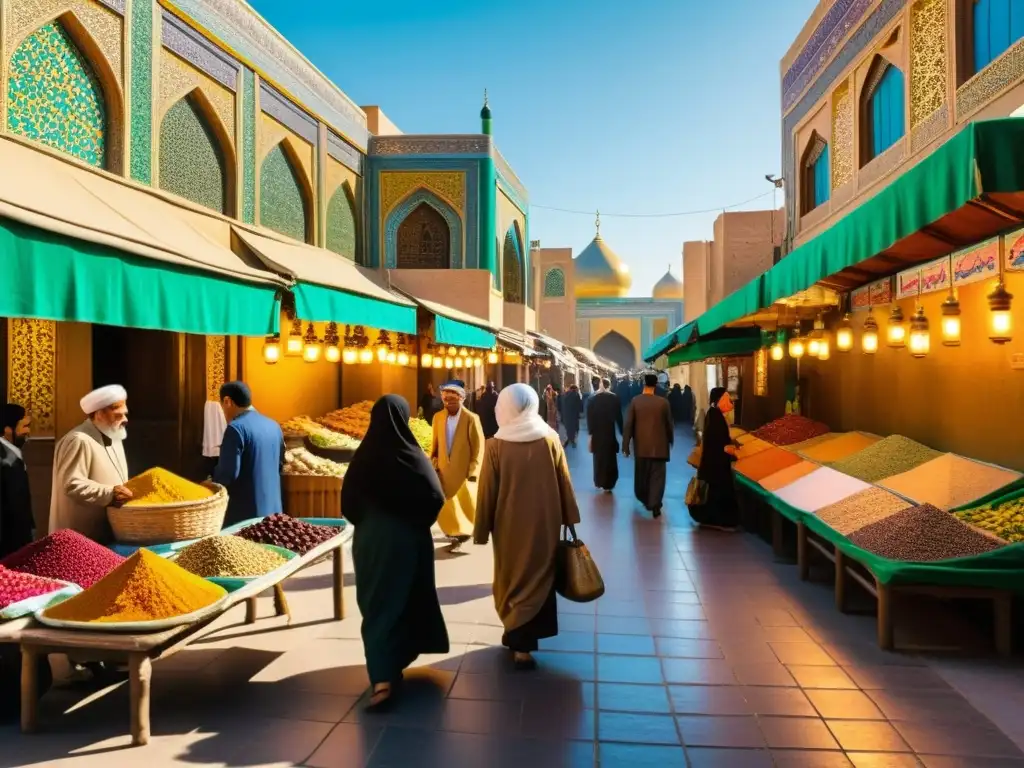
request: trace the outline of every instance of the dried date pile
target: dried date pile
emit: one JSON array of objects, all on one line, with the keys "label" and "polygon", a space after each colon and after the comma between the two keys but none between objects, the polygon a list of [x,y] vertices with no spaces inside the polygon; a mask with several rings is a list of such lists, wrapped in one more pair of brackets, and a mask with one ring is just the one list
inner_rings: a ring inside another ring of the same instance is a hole
[{"label": "dried date pile", "polygon": [[267,517],[237,532],[236,535],[253,542],[278,546],[303,555],[339,533],[339,529],[333,526],[309,524],[284,514],[276,514]]},{"label": "dried date pile", "polygon": [[929,504],[924,504],[904,510],[860,529],[850,536],[850,541],[858,547],[891,560],[911,562],[928,562],[980,554],[1000,548],[1003,543],[972,528],[951,515]]}]

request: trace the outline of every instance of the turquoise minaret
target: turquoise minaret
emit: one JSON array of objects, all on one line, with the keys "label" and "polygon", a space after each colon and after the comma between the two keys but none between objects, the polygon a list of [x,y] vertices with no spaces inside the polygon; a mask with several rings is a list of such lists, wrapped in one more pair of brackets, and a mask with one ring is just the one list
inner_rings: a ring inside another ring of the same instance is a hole
[{"label": "turquoise minaret", "polygon": [[485,135],[492,135],[492,117],[488,102],[487,90],[485,88],[484,93],[484,102],[480,114],[482,126],[482,133]]}]

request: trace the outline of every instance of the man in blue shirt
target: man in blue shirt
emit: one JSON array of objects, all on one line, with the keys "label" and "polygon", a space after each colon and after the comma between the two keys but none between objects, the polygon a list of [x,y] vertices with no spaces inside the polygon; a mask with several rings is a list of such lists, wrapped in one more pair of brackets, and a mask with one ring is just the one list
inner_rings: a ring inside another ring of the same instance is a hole
[{"label": "man in blue shirt", "polygon": [[253,409],[251,391],[243,381],[225,383],[220,390],[221,405],[228,424],[221,443],[219,460],[212,477],[213,481],[226,487],[229,495],[225,525],[229,525],[254,517],[263,517],[282,512],[281,471],[283,466],[285,449],[283,435],[279,424]]}]

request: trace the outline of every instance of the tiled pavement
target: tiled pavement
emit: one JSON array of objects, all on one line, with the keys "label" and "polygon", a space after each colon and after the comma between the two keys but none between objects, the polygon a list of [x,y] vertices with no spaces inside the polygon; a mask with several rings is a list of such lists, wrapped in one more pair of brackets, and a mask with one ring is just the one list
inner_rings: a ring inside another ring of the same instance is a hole
[{"label": "tiled pavement", "polygon": [[360,700],[366,686],[353,590],[348,588],[349,619],[329,622],[329,565],[290,583],[288,591],[294,616],[290,629],[268,618],[250,632],[233,613],[218,633],[154,667],[153,742],[146,748],[129,749],[126,687],[96,693],[63,687],[44,698],[41,734],[23,737],[13,728],[0,729],[0,766],[162,766],[167,765],[352,767],[547,767],[806,766],[1024,768],[1024,754],[1007,733],[1024,743],[1024,676],[1020,666],[883,653],[874,646],[872,618],[838,615],[825,586],[798,582],[793,566],[775,563],[769,547],[751,536],[694,531],[680,502],[689,473],[681,457],[672,463],[667,516],[654,522],[631,502],[631,463],[622,462],[623,477],[614,496],[597,495],[590,488],[589,456],[581,449],[570,457],[584,518],[580,532],[602,567],[609,593],[594,605],[560,604],[560,635],[544,644],[538,673],[512,673],[489,595],[490,550],[471,547],[459,557],[438,552],[438,585],[452,641],[450,655],[423,659],[411,674],[401,704],[388,716],[367,716]]}]

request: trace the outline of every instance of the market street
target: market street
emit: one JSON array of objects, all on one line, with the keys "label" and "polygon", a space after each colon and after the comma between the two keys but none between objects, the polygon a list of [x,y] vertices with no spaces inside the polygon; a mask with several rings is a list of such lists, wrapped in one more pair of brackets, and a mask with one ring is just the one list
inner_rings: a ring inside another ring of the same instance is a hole
[{"label": "market street", "polygon": [[[446,658],[422,658],[408,675],[403,698],[391,714],[365,716],[360,698],[367,686],[352,577],[346,577],[348,619],[330,622],[330,565],[325,563],[286,584],[295,626],[285,629],[279,619],[262,618],[254,629],[243,627],[240,608],[221,620],[221,631],[154,667],[151,742],[146,748],[129,749],[127,685],[95,695],[65,688],[48,693],[41,707],[41,734],[25,737],[10,725],[0,732],[0,764],[115,768],[145,765],[373,767],[550,766],[740,766],[1024,766],[1023,669],[984,661],[929,662],[910,654],[886,654],[875,649],[873,617],[837,614],[827,585],[798,582],[795,566],[774,563],[770,547],[752,535],[699,532],[691,527],[681,501],[690,470],[685,466],[686,445],[678,446],[670,468],[665,516],[657,522],[638,512],[632,501],[632,462],[619,460],[623,475],[611,498],[590,489],[590,459],[584,448],[568,450],[584,520],[580,532],[602,569],[609,592],[594,605],[560,604],[560,636],[542,643],[538,673],[513,673],[490,596],[491,550],[468,545],[461,556],[437,550],[437,582],[453,648]],[[929,639],[960,634],[960,626],[933,625]],[[912,642],[907,621],[900,625],[900,643]],[[272,615],[270,599],[264,597],[260,616]]]}]

